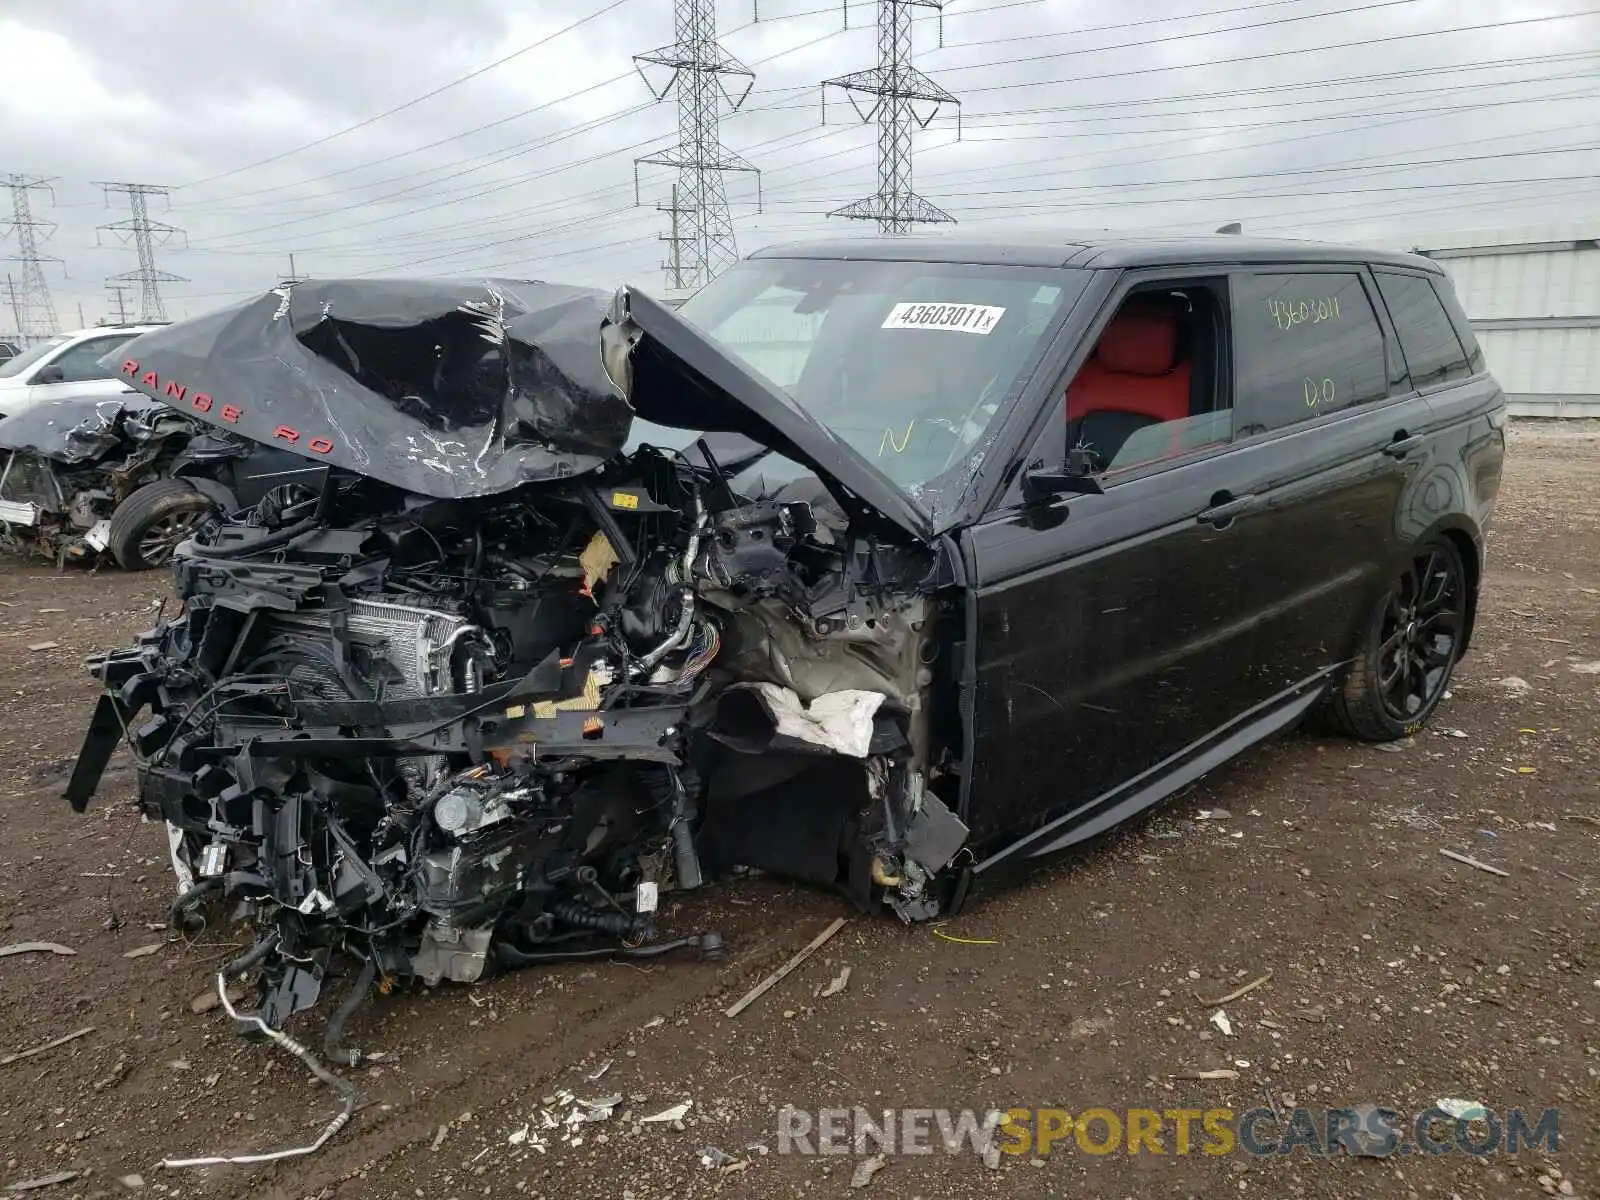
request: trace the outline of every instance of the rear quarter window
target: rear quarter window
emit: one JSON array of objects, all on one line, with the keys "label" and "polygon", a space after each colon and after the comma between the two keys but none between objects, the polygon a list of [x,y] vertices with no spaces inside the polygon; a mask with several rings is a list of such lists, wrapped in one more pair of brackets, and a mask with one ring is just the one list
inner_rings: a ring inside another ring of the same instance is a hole
[{"label": "rear quarter window", "polygon": [[[1432,281],[1426,276],[1402,274],[1380,270],[1375,272],[1378,286],[1393,323],[1415,387],[1424,388],[1468,377],[1477,369]],[[1476,356],[1481,366],[1481,350]],[[1475,337],[1470,344],[1477,350]]]},{"label": "rear quarter window", "polygon": [[1383,398],[1388,394],[1384,337],[1359,273],[1264,271],[1238,275],[1233,282],[1236,396],[1241,436],[1270,431]]}]

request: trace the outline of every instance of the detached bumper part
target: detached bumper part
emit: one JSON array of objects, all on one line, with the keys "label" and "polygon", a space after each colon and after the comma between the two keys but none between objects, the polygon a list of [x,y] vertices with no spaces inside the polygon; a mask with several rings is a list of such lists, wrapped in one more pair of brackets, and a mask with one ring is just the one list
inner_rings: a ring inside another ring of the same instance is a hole
[{"label": "detached bumper part", "polygon": [[0,501],[0,522],[29,528],[33,528],[38,524],[42,510],[38,503],[28,502]]}]

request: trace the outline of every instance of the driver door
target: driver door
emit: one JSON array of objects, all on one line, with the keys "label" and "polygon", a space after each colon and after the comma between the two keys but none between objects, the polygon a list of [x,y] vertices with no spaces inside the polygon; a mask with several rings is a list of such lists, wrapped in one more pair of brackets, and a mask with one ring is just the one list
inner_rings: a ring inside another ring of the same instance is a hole
[{"label": "driver door", "polygon": [[[1142,278],[1112,298],[1090,332],[1096,358],[1050,392],[1059,423],[1073,410],[1067,384],[1125,365],[1107,349],[1130,328],[1120,317],[1159,296],[1168,315],[1150,364],[1088,405],[1094,413],[1139,408],[1147,396],[1145,426],[1114,446],[1101,439],[1107,459],[1099,494],[1068,494],[1029,503],[1016,491],[964,535],[976,603],[974,770],[964,819],[991,853],[1046,825],[1026,854],[1091,835],[1126,815],[1126,802],[1211,744],[1218,731],[1266,699],[1271,687],[1257,665],[1269,651],[1257,643],[1262,613],[1274,604],[1252,569],[1272,531],[1261,513],[1225,507],[1252,489],[1234,441],[1228,280]],[[1034,448],[1024,461],[1047,456]]]}]

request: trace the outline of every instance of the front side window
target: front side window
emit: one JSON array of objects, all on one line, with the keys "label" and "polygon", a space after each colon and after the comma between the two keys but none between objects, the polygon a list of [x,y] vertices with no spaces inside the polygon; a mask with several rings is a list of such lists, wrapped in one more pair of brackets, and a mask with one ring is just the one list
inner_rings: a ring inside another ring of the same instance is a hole
[{"label": "front side window", "polygon": [[50,364],[61,368],[63,378],[58,382],[77,383],[110,378],[115,374],[100,365],[99,360],[131,339],[133,334],[88,339],[64,351]]},{"label": "front side window", "polygon": [[686,300],[679,312],[725,349],[774,383],[811,417],[872,464],[935,518],[948,512],[981,460],[981,448],[1059,319],[1084,290],[1089,273],[1060,269],[914,262],[754,259],[732,268]]},{"label": "front side window", "polygon": [[1236,276],[1233,291],[1237,395],[1242,435],[1266,432],[1381,399],[1388,393],[1384,337],[1361,277],[1358,273],[1261,271]]},{"label": "front side window", "polygon": [[1375,273],[1379,288],[1392,320],[1415,387],[1423,388],[1467,377],[1474,371],[1449,315],[1430,281],[1424,276],[1399,274],[1380,270]]},{"label": "front side window", "polygon": [[1123,299],[1098,334],[1093,351],[1069,382],[1064,396],[1068,444],[1083,456],[1091,470],[1112,475],[1229,442],[1233,436],[1231,402],[1223,380],[1226,282],[1214,279],[1144,284]]},{"label": "front side window", "polygon": [[36,364],[54,353],[71,339],[65,336],[59,336],[40,343],[14,357],[0,364],[0,378],[9,378],[23,375]]}]

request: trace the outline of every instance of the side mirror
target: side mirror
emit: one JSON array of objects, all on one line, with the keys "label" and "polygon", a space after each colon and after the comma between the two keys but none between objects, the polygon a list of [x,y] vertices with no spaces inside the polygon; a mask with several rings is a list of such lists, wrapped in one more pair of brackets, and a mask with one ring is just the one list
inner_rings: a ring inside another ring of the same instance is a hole
[{"label": "side mirror", "polygon": [[1036,461],[1025,470],[1023,478],[1023,491],[1029,502],[1038,502],[1063,494],[1103,494],[1103,488],[1093,473],[1093,466],[1087,451],[1076,448],[1069,451],[1065,465],[1046,466],[1042,461]]},{"label": "side mirror", "polygon": [[42,368],[36,373],[31,382],[35,385],[54,384],[64,382],[65,377],[63,368],[57,364],[51,364]]}]

